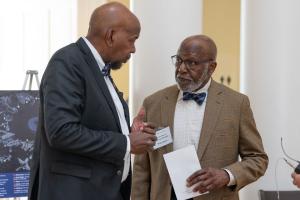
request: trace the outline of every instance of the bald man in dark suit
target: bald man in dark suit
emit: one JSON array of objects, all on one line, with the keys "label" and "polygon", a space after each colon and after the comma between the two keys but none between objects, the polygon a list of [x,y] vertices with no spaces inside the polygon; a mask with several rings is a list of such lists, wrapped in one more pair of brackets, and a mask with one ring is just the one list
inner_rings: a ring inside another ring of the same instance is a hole
[{"label": "bald man in dark suit", "polygon": [[118,69],[130,58],[130,54],[135,52],[134,44],[140,33],[140,23],[134,14],[121,4],[117,3],[108,3],[96,9],[91,17],[87,37],[80,38],[77,42],[69,45],[57,51],[50,60],[43,77],[40,89],[40,98],[41,102],[38,131],[36,138],[35,147],[31,168],[29,195],[29,200],[129,200],[131,185],[130,153],[137,154],[142,153],[152,148],[155,140],[153,126],[142,122],[143,110],[134,121],[133,128],[129,128],[129,117],[128,108],[121,94],[115,86],[110,74],[110,69]]}]

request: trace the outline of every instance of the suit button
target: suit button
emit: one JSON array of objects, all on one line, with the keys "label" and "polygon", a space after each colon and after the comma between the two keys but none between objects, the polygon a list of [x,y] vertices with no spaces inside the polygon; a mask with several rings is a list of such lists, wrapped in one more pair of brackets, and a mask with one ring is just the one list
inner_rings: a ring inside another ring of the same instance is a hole
[{"label": "suit button", "polygon": [[121,176],[122,174],[121,170],[118,170],[117,173],[118,176]]}]

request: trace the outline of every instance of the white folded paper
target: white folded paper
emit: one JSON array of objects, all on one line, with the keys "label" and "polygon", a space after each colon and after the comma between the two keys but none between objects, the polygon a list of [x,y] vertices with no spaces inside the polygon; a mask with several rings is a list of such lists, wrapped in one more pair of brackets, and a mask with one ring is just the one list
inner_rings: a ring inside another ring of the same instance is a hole
[{"label": "white folded paper", "polygon": [[168,127],[161,129],[157,131],[156,132],[157,141],[156,142],[154,146],[153,145],[153,149],[157,149],[173,142],[170,130],[170,128]]},{"label": "white folded paper", "polygon": [[201,195],[199,192],[192,192],[193,186],[189,188],[185,185],[187,184],[186,179],[196,171],[201,169],[200,163],[196,153],[195,148],[193,145],[189,145],[189,146],[163,155],[166,164],[171,180],[176,196],[178,200],[183,200],[195,197]]}]

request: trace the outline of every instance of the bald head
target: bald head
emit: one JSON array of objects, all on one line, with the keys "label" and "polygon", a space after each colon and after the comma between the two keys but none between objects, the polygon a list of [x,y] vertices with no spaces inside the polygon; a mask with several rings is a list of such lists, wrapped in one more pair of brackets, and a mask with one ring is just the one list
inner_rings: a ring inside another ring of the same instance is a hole
[{"label": "bald head", "polygon": [[97,8],[93,13],[90,20],[88,33],[87,38],[92,44],[98,52],[106,64],[109,63],[112,69],[119,69],[123,63],[127,62],[131,54],[135,52],[135,47],[134,43],[139,36],[140,30],[140,24],[137,18],[128,8],[121,4],[116,2],[112,2],[103,5]]},{"label": "bald head", "polygon": [[187,38],[183,40],[180,46],[179,51],[179,52],[182,51],[196,54],[203,59],[211,60],[215,61],[217,56],[217,49],[216,45],[212,39],[207,36],[203,35],[196,35],[188,37]]},{"label": "bald head", "polygon": [[137,24],[135,25],[140,26],[139,22],[137,18],[127,7],[120,3],[116,2],[112,2],[103,5],[94,10],[94,11],[91,16],[89,24],[88,36],[104,36],[104,35],[108,29],[113,28],[126,28],[130,25],[133,24]]}]

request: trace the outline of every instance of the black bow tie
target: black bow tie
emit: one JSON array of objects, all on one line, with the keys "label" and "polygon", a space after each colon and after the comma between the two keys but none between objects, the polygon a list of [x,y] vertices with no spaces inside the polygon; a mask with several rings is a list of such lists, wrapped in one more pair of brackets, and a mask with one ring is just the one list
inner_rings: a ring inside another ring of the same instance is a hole
[{"label": "black bow tie", "polygon": [[102,72],[103,76],[110,76],[111,66],[111,64],[109,63],[107,64],[103,67]]},{"label": "black bow tie", "polygon": [[202,104],[204,101],[206,97],[206,93],[205,92],[199,93],[183,92],[183,99],[184,101],[189,100],[194,100],[198,105],[202,105]]}]

